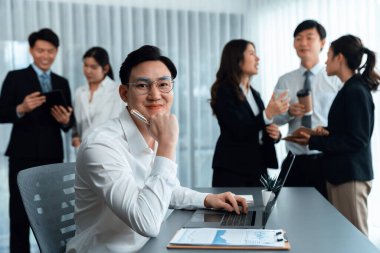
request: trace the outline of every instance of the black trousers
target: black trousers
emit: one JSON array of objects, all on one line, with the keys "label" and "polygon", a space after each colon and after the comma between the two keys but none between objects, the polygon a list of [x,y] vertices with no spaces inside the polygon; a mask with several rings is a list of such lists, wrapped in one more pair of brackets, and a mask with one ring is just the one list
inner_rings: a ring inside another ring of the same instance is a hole
[{"label": "black trousers", "polygon": [[223,168],[214,168],[212,182],[212,186],[215,187],[262,187],[262,184],[260,182],[260,178],[262,174],[263,174],[265,170],[253,170],[251,174],[240,174],[230,170],[227,170]]},{"label": "black trousers", "polygon": [[29,223],[20,194],[17,184],[17,175],[21,170],[33,167],[47,164],[58,163],[62,162],[62,159],[34,160],[20,159],[9,157],[9,190],[10,194],[9,205],[10,227],[10,253],[30,253],[29,232]]},{"label": "black trousers", "polygon": [[297,155],[295,159],[284,186],[299,187],[314,187],[327,199],[326,179],[323,167],[322,166],[322,157],[321,153],[316,155]]}]

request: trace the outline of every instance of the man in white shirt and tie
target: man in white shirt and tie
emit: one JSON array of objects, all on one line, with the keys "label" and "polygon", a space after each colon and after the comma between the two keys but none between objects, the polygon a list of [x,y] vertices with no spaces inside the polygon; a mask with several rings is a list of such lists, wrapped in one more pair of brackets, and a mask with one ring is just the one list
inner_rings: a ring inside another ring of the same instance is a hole
[{"label": "man in white shirt and tie", "polygon": [[[323,26],[314,20],[305,20],[297,26],[294,32],[294,47],[298,56],[301,61],[300,67],[280,77],[276,86],[275,90],[287,90],[291,100],[288,112],[274,118],[274,122],[279,125],[289,124],[289,135],[301,126],[312,128],[319,126],[327,126],[327,118],[330,106],[342,84],[338,78],[327,76],[324,64],[319,61],[319,55],[322,50],[325,43],[326,32]],[[289,186],[310,187],[315,187],[323,196],[327,198],[326,187],[326,182],[321,164],[321,160],[322,154],[316,150],[310,150],[307,146],[303,146],[287,141],[286,148],[297,155],[292,168],[285,185]],[[298,101],[297,92],[308,90],[311,92],[313,110],[311,115],[306,115],[305,107]]]},{"label": "man in white shirt and tie", "polygon": [[[121,82],[119,89],[121,99],[129,105],[119,116],[94,129],[83,142],[78,150],[75,186],[75,212],[76,234],[67,244],[66,252],[117,253],[138,252],[150,237],[157,236],[169,206],[173,208],[220,208],[239,213],[248,211],[245,199],[230,193],[214,194],[201,193],[181,186],[176,176],[177,170],[175,155],[179,132],[177,119],[170,111],[174,97],[173,88],[177,70],[169,58],[162,56],[158,48],[151,46],[144,46],[130,53],[122,65],[119,73]],[[135,118],[131,112],[132,109],[137,110],[143,116]],[[242,206],[241,212],[238,205]],[[147,120],[141,120],[144,116]]]}]

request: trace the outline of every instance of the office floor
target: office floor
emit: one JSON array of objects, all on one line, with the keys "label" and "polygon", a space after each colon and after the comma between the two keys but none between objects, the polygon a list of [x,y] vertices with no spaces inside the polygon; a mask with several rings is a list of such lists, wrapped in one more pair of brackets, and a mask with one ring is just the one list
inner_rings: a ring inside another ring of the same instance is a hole
[{"label": "office floor", "polygon": [[[0,186],[0,225],[1,223],[0,230],[0,253],[9,253],[9,230],[8,207],[8,200],[9,196],[8,189],[8,165],[7,158],[0,155],[0,181],[3,182]],[[380,249],[380,224],[376,224],[376,226],[370,226],[370,234],[369,239]],[[39,249],[35,240],[32,231],[31,233],[31,253],[39,253]],[[380,209],[379,205],[377,209]]]}]

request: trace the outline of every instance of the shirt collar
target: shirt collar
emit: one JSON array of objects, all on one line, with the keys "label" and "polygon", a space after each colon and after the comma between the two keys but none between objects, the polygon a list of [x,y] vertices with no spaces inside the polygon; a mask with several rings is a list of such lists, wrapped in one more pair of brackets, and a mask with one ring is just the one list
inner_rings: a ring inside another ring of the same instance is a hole
[{"label": "shirt collar", "polygon": [[[133,147],[133,149],[130,149],[130,152],[136,154],[149,150],[151,151],[151,150],[147,143],[146,143],[144,138],[131,117],[131,116],[127,109],[125,108],[120,114],[120,121],[124,132],[125,138],[126,138],[128,142],[130,147]],[[157,148],[157,142],[155,142],[155,152]]]},{"label": "shirt collar", "polygon": [[243,84],[241,83],[240,82],[239,86],[245,96],[247,96],[250,92],[251,85],[249,82],[247,93],[245,93],[245,89]]},{"label": "shirt collar", "polygon": [[108,81],[109,77],[107,76],[105,76],[105,77],[101,82],[99,86],[99,87],[103,87],[107,84],[109,80]]},{"label": "shirt collar", "polygon": [[99,87],[103,87],[107,86],[110,82],[112,82],[111,78],[110,77],[106,75],[104,79],[100,82]]},{"label": "shirt collar", "polygon": [[[323,64],[320,62],[319,62],[311,68],[310,71],[313,75],[314,76],[320,72],[318,71],[320,71],[324,68],[324,64]],[[303,66],[301,64],[300,69],[302,73],[303,74],[307,69]]]},{"label": "shirt collar", "polygon": [[[99,89],[103,87],[109,86],[109,84],[113,82],[111,78],[107,76],[100,82],[98,89]],[[85,90],[89,91],[90,89],[90,85],[87,83],[88,84],[83,86],[84,90]]]},{"label": "shirt collar", "polygon": [[51,72],[50,68],[47,72],[46,70],[45,72],[38,67],[33,62],[31,65],[34,70],[37,74],[38,78],[40,76],[44,73],[45,73],[49,76],[50,76]]}]

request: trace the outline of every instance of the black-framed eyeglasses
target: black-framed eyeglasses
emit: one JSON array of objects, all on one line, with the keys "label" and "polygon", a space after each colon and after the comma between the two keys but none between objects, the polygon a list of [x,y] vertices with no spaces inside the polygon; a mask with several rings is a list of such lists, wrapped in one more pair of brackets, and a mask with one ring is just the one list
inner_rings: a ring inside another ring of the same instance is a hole
[{"label": "black-framed eyeglasses", "polygon": [[172,78],[173,77],[163,77],[153,81],[147,78],[138,78],[135,82],[127,83],[127,85],[131,86],[139,93],[137,94],[143,95],[148,94],[151,89],[154,83],[161,93],[169,93],[174,87],[174,82]]}]

